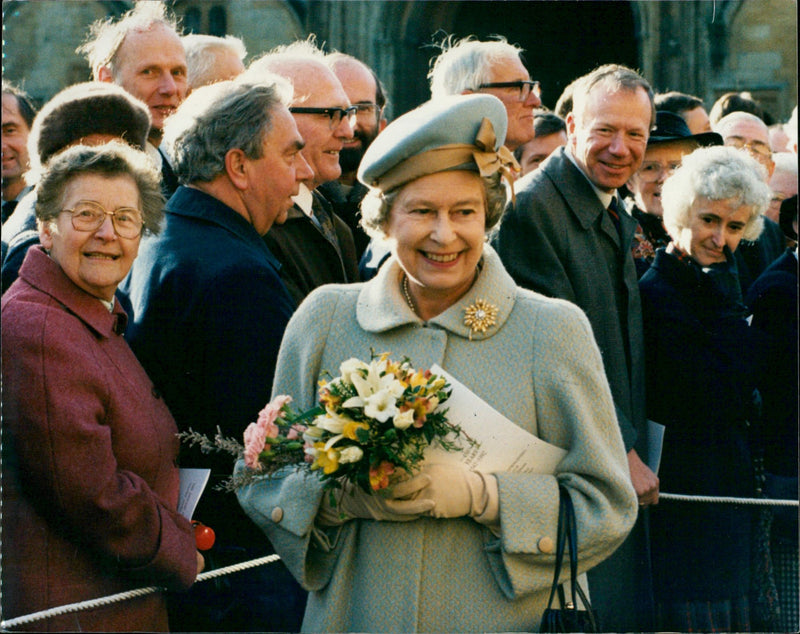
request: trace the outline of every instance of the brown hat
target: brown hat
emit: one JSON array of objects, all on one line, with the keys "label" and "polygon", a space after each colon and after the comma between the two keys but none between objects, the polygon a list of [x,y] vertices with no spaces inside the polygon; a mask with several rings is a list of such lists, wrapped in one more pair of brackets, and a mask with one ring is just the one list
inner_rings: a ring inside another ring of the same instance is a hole
[{"label": "brown hat", "polygon": [[29,153],[43,164],[56,153],[92,134],[107,134],[119,137],[138,149],[145,149],[151,121],[148,107],[119,86],[108,82],[85,82],[68,87],[57,94],[45,104],[34,120],[28,143]]}]

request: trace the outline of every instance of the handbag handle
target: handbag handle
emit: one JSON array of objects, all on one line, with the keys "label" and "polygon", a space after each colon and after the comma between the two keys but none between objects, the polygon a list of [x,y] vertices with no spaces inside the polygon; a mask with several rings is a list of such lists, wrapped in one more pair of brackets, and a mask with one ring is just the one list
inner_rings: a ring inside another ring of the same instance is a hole
[{"label": "handbag handle", "polygon": [[569,495],[565,488],[559,485],[559,497],[560,495],[557,535],[556,556],[554,568],[554,577],[548,602],[547,610],[550,610],[559,584],[561,568],[562,564],[567,530],[565,497],[569,500]]},{"label": "handbag handle", "polygon": [[[548,609],[552,608],[553,599],[557,591],[563,608],[578,611],[577,598],[581,599],[590,619],[594,622],[594,616],[587,597],[577,580],[578,543],[577,526],[573,504],[568,490],[559,484],[560,499],[556,555],[554,578],[548,603]],[[565,546],[569,548],[570,586],[572,597],[572,603],[564,605],[564,594],[559,582]]]}]

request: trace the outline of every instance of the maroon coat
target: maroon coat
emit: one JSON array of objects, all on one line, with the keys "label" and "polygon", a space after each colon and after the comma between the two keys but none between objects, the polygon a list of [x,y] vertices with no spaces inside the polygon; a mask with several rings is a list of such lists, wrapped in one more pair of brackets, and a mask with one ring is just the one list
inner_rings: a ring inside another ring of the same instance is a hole
[{"label": "maroon coat", "polygon": [[[185,590],[196,577],[196,555],[191,523],[175,511],[179,488],[177,428],[171,415],[121,334],[128,318],[117,303],[112,314],[98,301],[73,284],[40,247],[29,250],[18,279],[2,297],[2,377],[3,399],[2,616],[6,620],[41,610],[151,585]],[[164,595],[156,594],[30,624],[31,629],[100,631],[167,630]]]}]

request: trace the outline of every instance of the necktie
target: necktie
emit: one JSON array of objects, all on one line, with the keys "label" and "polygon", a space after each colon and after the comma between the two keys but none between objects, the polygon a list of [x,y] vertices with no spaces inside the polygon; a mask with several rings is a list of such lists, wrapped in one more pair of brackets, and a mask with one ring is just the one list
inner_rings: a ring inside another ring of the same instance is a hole
[{"label": "necktie", "polygon": [[614,224],[614,225],[619,235],[621,231],[620,220],[620,209],[617,200],[616,196],[614,196],[611,201],[607,209],[609,216]]}]

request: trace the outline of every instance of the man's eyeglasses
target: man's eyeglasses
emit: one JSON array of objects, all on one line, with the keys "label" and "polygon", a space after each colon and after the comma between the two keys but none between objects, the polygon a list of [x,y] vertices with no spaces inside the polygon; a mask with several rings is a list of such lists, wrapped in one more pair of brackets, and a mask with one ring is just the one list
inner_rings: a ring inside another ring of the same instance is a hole
[{"label": "man's eyeglasses", "polygon": [[93,201],[80,200],[73,209],[64,209],[59,213],[70,213],[72,225],[76,231],[87,232],[93,232],[101,227],[106,216],[111,216],[113,226],[116,233],[120,238],[133,239],[140,235],[144,224],[142,213],[137,209],[129,207],[120,207],[113,211],[106,211],[100,204]]},{"label": "man's eyeglasses", "polygon": [[366,118],[378,118],[382,110],[382,107],[375,103],[356,103],[351,107],[357,109],[357,116],[362,116]]},{"label": "man's eyeglasses", "polygon": [[477,89],[494,88],[515,88],[519,90],[519,101],[523,101],[527,100],[532,91],[537,98],[540,98],[542,93],[540,82],[531,80],[519,80],[521,81],[487,83],[479,85]]},{"label": "man's eyeglasses", "polygon": [[347,119],[348,124],[352,127],[355,125],[358,112],[358,108],[354,105],[345,109],[337,107],[326,108],[304,107],[289,107],[290,112],[294,114],[311,114],[324,115],[329,117],[329,125],[331,129],[337,128],[340,124],[343,118]]},{"label": "man's eyeglasses", "polygon": [[725,145],[734,147],[738,149],[747,149],[752,154],[756,155],[755,158],[771,158],[772,154],[770,147],[765,143],[761,141],[752,141],[748,142],[739,137],[732,137],[725,140]]},{"label": "man's eyeglasses", "polygon": [[644,182],[650,183],[658,181],[663,176],[670,176],[674,171],[680,167],[681,161],[670,162],[665,164],[655,161],[644,161],[636,175]]}]

